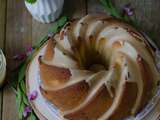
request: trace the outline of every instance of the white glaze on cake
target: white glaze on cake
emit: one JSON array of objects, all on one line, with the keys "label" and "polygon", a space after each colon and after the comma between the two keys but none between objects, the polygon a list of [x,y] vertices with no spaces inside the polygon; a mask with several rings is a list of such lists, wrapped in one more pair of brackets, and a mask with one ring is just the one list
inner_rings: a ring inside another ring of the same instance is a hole
[{"label": "white glaze on cake", "polygon": [[[155,65],[155,62],[153,58],[154,53],[150,47],[145,44],[145,38],[137,31],[130,26],[118,20],[104,16],[94,16],[88,15],[77,21],[71,22],[61,30],[60,34],[55,35],[53,41],[57,44],[53,48],[51,60],[47,60],[43,57],[39,58],[40,66],[40,72],[42,83],[42,94],[60,109],[62,115],[69,119],[82,119],[86,120],[90,119],[111,120],[117,120],[117,115],[121,119],[129,116],[133,116],[139,112],[145,106],[152,96],[152,92],[156,83],[160,77]],[[66,94],[68,89],[68,92],[73,92],[74,96],[70,95],[70,99],[61,95],[63,90]],[[100,111],[91,111],[95,109],[92,105],[94,102],[99,107]],[[100,96],[102,94],[106,94],[108,97],[108,103],[103,102],[107,99]],[[46,71],[54,74],[49,74],[51,79],[46,79]],[[98,100],[102,102],[102,105],[96,102],[96,96],[99,96]],[[78,91],[69,91],[73,89],[78,90],[81,95],[77,95]],[[126,108],[128,112],[126,112],[119,106]],[[128,108],[126,104],[125,96],[128,101]],[[104,110],[103,105],[104,104],[107,110]],[[130,98],[134,98],[131,102]],[[53,73],[58,73],[59,75],[57,75]]]}]

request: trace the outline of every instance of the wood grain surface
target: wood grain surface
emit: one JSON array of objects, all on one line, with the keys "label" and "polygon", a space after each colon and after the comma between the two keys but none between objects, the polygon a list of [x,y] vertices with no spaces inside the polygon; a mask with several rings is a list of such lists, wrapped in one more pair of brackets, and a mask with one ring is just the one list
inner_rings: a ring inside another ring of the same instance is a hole
[{"label": "wood grain surface", "polygon": [[[24,51],[27,46],[29,46],[40,38],[47,33],[48,29],[55,23],[47,24],[43,24],[38,22],[34,20],[26,9],[23,0],[0,0],[0,46],[4,51],[6,55],[7,61],[7,67],[8,73],[7,78],[8,82],[11,81],[10,76],[10,71],[18,64],[17,62],[13,60],[13,56],[18,53]],[[140,26],[145,32],[150,33],[154,33],[155,39],[157,44],[160,46],[160,41],[159,37],[160,33],[160,17],[159,13],[160,9],[160,0],[113,0],[115,5],[121,10],[123,6],[127,3],[131,3],[131,4],[135,10],[135,14],[137,18],[140,22]],[[62,14],[64,15],[68,15],[72,17],[77,18],[81,17],[88,13],[105,13],[99,3],[99,0],[65,0],[63,12]],[[18,114],[16,105],[15,96],[15,95],[12,89],[7,85],[6,85],[0,93],[0,119],[5,120],[16,120],[18,119],[17,114]],[[160,112],[160,108],[158,108],[159,110]]]},{"label": "wood grain surface", "polygon": [[[14,0],[9,0],[7,1],[6,22],[6,31],[5,36],[6,34],[5,41],[5,52],[7,60],[7,69],[8,74],[7,78],[8,82],[12,81],[12,79],[10,79],[10,71],[17,66],[18,63],[17,62],[13,60],[13,56],[18,53],[23,52],[25,47],[31,44],[32,40],[31,39],[31,20],[32,20],[30,16],[26,10],[24,6],[24,2],[22,1],[17,2]],[[7,84],[3,90],[3,97],[2,120],[14,120],[18,119],[17,108],[15,99],[15,95],[12,90]]]},{"label": "wood grain surface", "polygon": [[[5,18],[6,14],[6,0],[0,0],[0,47],[4,52],[5,46],[5,32],[6,28],[5,30],[6,26],[5,28],[6,24],[6,16]],[[2,107],[3,95],[2,97],[3,93],[3,89],[0,89],[0,119],[2,119]]]},{"label": "wood grain surface", "polygon": [[[140,23],[140,28],[149,35],[151,36],[153,36],[153,37],[155,41],[158,45],[160,48],[160,37],[159,39],[160,31],[160,12],[159,14],[160,8],[160,0],[113,0],[116,6],[120,9],[124,8],[123,7],[126,3],[130,3],[132,7],[133,8],[134,8],[136,18],[137,18]],[[149,34],[154,34],[152,35]]]}]

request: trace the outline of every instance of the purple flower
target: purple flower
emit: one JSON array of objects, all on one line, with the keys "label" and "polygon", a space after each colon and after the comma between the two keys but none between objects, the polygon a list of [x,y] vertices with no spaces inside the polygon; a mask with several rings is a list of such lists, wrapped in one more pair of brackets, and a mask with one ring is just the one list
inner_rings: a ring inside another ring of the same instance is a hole
[{"label": "purple flower", "polygon": [[25,53],[21,53],[17,54],[14,56],[13,57],[14,60],[22,61],[23,60],[29,55],[33,52],[33,48],[31,47],[29,47],[27,48]]},{"label": "purple flower", "polygon": [[19,61],[23,60],[28,56],[24,53],[21,53],[16,55],[12,58],[15,60],[19,60]]},{"label": "purple flower", "polygon": [[23,117],[27,118],[25,117],[27,117],[29,113],[31,113],[32,110],[31,109],[28,105],[26,108],[25,106],[23,113]]},{"label": "purple flower", "polygon": [[34,91],[32,92],[27,95],[29,100],[32,101],[36,99],[38,95],[38,92],[36,91]]},{"label": "purple flower", "polygon": [[123,7],[123,11],[125,15],[132,16],[134,14],[134,10],[131,6],[131,4],[127,4]]},{"label": "purple flower", "polygon": [[26,51],[27,55],[30,55],[33,51],[33,47],[31,46],[29,47],[27,47]]}]

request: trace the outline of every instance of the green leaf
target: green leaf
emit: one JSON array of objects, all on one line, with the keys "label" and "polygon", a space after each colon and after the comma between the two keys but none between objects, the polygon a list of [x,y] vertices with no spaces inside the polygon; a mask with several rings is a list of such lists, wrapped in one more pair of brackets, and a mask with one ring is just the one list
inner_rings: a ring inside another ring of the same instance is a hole
[{"label": "green leaf", "polygon": [[22,102],[21,105],[20,105],[18,114],[20,119],[24,118],[23,117],[23,113],[25,106]]},{"label": "green leaf", "polygon": [[46,34],[40,41],[41,42],[37,41],[39,42],[37,43],[32,47],[36,50],[35,51],[39,49],[48,39],[48,36]]},{"label": "green leaf", "polygon": [[122,19],[123,18],[121,13],[120,12],[113,4],[111,0],[100,0],[100,1],[102,5],[106,11],[107,12],[112,16],[114,16],[114,17]]},{"label": "green leaf", "polygon": [[29,105],[29,103],[27,98],[24,94],[23,98],[23,102],[27,105]]},{"label": "green leaf", "polygon": [[17,99],[16,99],[18,103],[18,106],[20,106],[20,104],[22,101],[21,97],[22,99],[22,92],[20,88],[18,86],[17,90],[17,94],[15,95],[17,95]]},{"label": "green leaf", "polygon": [[21,92],[21,98],[23,102],[25,105],[29,105],[29,103],[27,97],[26,88],[25,84],[25,80],[23,80],[20,82],[20,86],[19,87],[21,88],[19,88]]},{"label": "green leaf", "polygon": [[20,84],[21,80],[23,80],[25,76],[25,73],[27,66],[28,63],[25,63],[20,69],[18,75],[18,81]]},{"label": "green leaf", "polygon": [[55,33],[60,31],[59,30],[64,26],[64,24],[68,21],[68,17],[64,16],[62,16],[55,24],[55,26],[50,29],[49,28],[49,32]]},{"label": "green leaf", "polygon": [[19,85],[21,91],[25,94],[26,92],[26,88],[24,80],[23,79],[20,83],[20,87]]},{"label": "green leaf", "polygon": [[38,120],[38,119],[35,115],[33,111],[32,111],[29,116],[28,119],[29,120]]},{"label": "green leaf", "polygon": [[31,4],[33,4],[38,0],[24,0],[27,2]]},{"label": "green leaf", "polygon": [[19,104],[18,111],[19,109],[18,116],[19,114],[19,119],[22,119],[23,117],[23,113],[25,106],[25,105],[22,101],[17,104]]}]

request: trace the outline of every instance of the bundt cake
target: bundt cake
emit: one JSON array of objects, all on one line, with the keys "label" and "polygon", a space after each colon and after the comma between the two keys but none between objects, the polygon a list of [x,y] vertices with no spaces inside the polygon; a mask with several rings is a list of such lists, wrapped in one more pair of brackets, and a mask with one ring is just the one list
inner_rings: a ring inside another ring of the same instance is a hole
[{"label": "bundt cake", "polygon": [[45,53],[38,58],[41,83],[40,91],[44,97],[58,108],[61,114],[65,119],[72,120],[122,120],[130,116],[134,116],[144,108],[152,96],[157,82],[159,78],[159,73],[156,67],[154,58],[155,54],[154,51],[146,41],[144,36],[134,28],[126,23],[111,17],[100,15],[88,15],[78,20],[69,21],[60,32],[49,39],[47,44],[45,46]]}]

